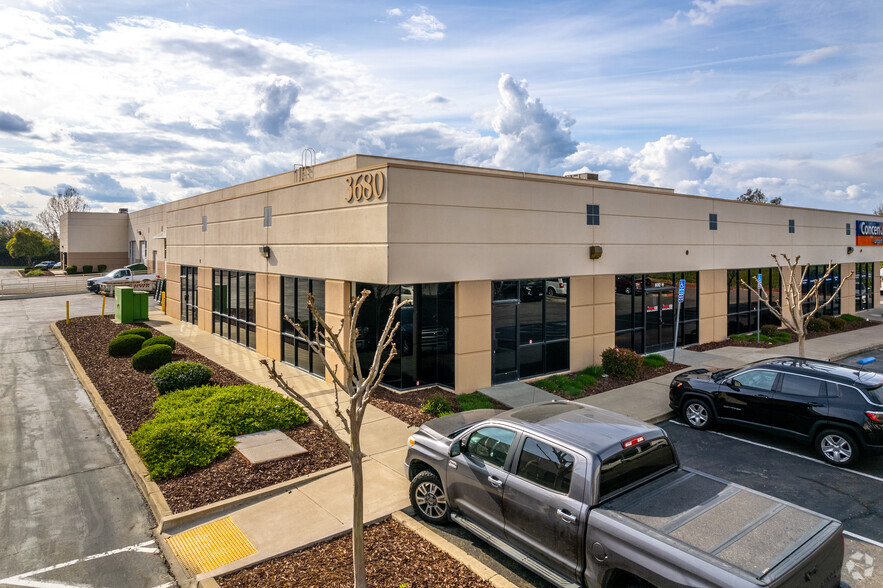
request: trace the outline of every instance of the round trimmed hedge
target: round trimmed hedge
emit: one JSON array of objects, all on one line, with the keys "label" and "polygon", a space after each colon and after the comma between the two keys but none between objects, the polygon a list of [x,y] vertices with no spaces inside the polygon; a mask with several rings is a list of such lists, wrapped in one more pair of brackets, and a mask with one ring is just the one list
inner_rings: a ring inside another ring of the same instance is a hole
[{"label": "round trimmed hedge", "polygon": [[142,345],[142,349],[150,346],[160,344],[167,345],[174,350],[176,347],[176,343],[175,339],[169,336],[165,335],[157,335],[159,336],[154,336],[145,340]]},{"label": "round trimmed hedge", "polygon": [[122,334],[109,342],[107,347],[109,355],[115,357],[130,356],[140,351],[144,340],[140,335],[134,334]]},{"label": "round trimmed hedge", "polygon": [[139,328],[134,328],[124,331],[119,335],[135,335],[140,336],[144,340],[151,338],[153,335],[152,331],[149,328],[141,327]]},{"label": "round trimmed hedge", "polygon": [[177,390],[182,390],[204,385],[208,383],[212,374],[211,368],[200,363],[189,361],[177,361],[179,362],[168,363],[158,368],[150,376],[159,394],[163,394]]},{"label": "round trimmed hedge", "polygon": [[132,359],[132,365],[135,370],[142,371],[152,370],[171,362],[172,349],[169,345],[157,344],[142,349],[135,354]]}]

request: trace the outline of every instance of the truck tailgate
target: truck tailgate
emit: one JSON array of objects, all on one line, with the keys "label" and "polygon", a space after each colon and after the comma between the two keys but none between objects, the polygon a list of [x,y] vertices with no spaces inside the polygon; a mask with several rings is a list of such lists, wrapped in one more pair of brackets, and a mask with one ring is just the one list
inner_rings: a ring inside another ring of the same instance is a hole
[{"label": "truck tailgate", "polygon": [[[603,513],[633,525],[637,523],[657,532],[658,536],[677,542],[732,567],[743,571],[763,584],[789,575],[790,570],[824,545],[830,545],[832,536],[840,533],[841,525],[832,519],[739,486],[693,471],[682,469],[666,475],[599,507]],[[831,570],[821,569],[814,573],[816,582],[829,575]],[[836,563],[830,561],[826,567],[837,566],[838,573],[842,550]]]}]

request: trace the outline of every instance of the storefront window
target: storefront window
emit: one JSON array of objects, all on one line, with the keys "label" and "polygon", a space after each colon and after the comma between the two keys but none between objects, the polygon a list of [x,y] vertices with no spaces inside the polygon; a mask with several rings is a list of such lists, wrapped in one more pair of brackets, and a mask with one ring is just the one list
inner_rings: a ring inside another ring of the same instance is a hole
[{"label": "storefront window", "polygon": [[[313,294],[314,304],[320,316],[324,316],[325,304],[325,295],[324,280],[311,279],[301,277],[283,276],[281,281],[282,317],[282,360],[306,371],[324,377],[325,369],[322,357],[310,347],[310,342],[318,341],[324,349],[324,338],[320,326],[318,336],[316,332],[318,324],[308,309],[309,294]],[[300,326],[306,337],[298,334],[292,323],[284,318],[287,317]]]},{"label": "storefront window", "polygon": [[[615,345],[641,353],[649,353],[672,348],[674,344],[675,333],[674,325],[679,316],[677,339],[680,346],[698,343],[698,323],[699,315],[698,272],[662,272],[664,273],[615,275]],[[681,279],[685,280],[684,301],[678,309],[678,286]]]},{"label": "storefront window", "polygon": [[857,263],[855,271],[855,307],[856,311],[872,309],[874,306],[874,268],[876,264],[872,262],[866,263]]},{"label": "storefront window", "polygon": [[181,266],[181,272],[180,276],[181,284],[181,320],[194,324],[198,324],[198,268],[193,266]]},{"label": "storefront window", "polygon": [[255,348],[256,340],[255,309],[255,273],[215,269],[213,273],[213,332],[250,348]]},{"label": "storefront window", "polygon": [[756,295],[745,284],[749,284],[753,288],[757,288],[757,276],[761,275],[761,285],[764,291],[769,294],[770,300],[775,306],[781,301],[780,277],[778,268],[770,267],[735,270],[728,270],[727,274],[728,288],[728,335],[753,332],[758,330],[758,304],[760,308],[760,325],[771,324],[779,324],[778,320],[763,302],[759,302]]}]

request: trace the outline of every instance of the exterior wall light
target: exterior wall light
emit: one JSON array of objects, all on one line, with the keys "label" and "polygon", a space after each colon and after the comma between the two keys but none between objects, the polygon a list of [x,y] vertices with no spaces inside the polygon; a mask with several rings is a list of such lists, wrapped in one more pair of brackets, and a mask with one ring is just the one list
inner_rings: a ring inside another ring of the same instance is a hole
[{"label": "exterior wall light", "polygon": [[265,245],[260,247],[259,248],[261,254],[264,258],[269,259],[271,252],[271,251],[270,247]]},{"label": "exterior wall light", "polygon": [[854,248],[851,246],[847,246],[847,254],[851,254],[854,252]]},{"label": "exterior wall light", "polygon": [[589,255],[590,259],[595,260],[600,259],[602,255],[602,247],[598,245],[593,245],[589,247]]}]

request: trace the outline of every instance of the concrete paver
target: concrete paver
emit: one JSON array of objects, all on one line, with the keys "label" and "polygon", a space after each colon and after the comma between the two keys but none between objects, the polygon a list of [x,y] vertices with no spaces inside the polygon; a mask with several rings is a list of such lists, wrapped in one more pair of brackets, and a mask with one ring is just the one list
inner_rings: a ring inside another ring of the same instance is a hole
[{"label": "concrete paver", "polygon": [[308,452],[302,446],[277,429],[242,435],[234,437],[236,444],[234,448],[239,453],[251,464],[256,464],[302,454]]}]

